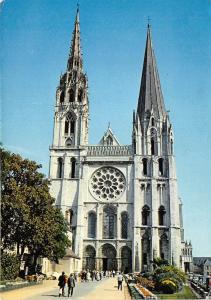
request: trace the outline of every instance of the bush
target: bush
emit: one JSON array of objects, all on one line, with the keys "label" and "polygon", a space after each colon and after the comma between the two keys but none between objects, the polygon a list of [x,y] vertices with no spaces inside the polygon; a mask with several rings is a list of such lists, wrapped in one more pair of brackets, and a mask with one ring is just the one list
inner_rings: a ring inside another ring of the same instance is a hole
[{"label": "bush", "polygon": [[20,264],[19,260],[15,254],[13,254],[3,253],[1,257],[1,280],[12,280],[16,278],[18,276],[19,272]]},{"label": "bush", "polygon": [[137,282],[142,286],[146,288],[151,290],[154,289],[155,285],[155,284],[152,280],[145,278],[141,276],[137,276]]},{"label": "bush", "polygon": [[172,294],[176,292],[177,290],[177,286],[172,280],[166,279],[167,280],[163,280],[160,284],[160,290],[165,294]]}]

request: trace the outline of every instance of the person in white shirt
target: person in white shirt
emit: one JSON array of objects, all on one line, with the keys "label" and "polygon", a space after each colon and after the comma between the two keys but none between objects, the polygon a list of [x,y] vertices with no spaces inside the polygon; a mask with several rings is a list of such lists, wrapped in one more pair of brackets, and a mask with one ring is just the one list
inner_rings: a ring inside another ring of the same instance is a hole
[{"label": "person in white shirt", "polygon": [[121,289],[122,291],[122,288],[123,276],[120,272],[117,277],[118,285],[118,290]]}]

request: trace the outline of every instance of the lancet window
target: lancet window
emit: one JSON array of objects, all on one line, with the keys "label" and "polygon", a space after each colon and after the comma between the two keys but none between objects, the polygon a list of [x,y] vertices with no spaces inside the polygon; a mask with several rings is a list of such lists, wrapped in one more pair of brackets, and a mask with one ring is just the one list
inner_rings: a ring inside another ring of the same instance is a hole
[{"label": "lancet window", "polygon": [[69,92],[69,102],[74,102],[75,98],[75,93],[73,89],[70,89]]},{"label": "lancet window", "polygon": [[128,237],[128,216],[127,212],[123,212],[121,215],[121,238],[123,239],[127,239]]},{"label": "lancet window", "polygon": [[149,221],[150,209],[148,205],[145,205],[142,210],[142,225],[149,225]]},{"label": "lancet window", "polygon": [[103,211],[103,238],[105,238],[112,239],[116,237],[116,208],[113,206],[106,206]]},{"label": "lancet window", "polygon": [[96,213],[94,212],[89,212],[88,217],[88,238],[95,238],[96,236]]},{"label": "lancet window", "polygon": [[57,177],[58,178],[62,178],[63,174],[63,160],[60,156],[58,159]]},{"label": "lancet window", "polygon": [[164,223],[165,219],[164,221],[165,217],[166,211],[164,206],[160,206],[159,210],[158,211],[158,221],[159,225],[162,225],[160,226],[164,225],[165,221]]},{"label": "lancet window", "polygon": [[64,101],[65,95],[63,90],[60,95],[60,103],[63,103]]},{"label": "lancet window", "polygon": [[163,158],[159,158],[158,162],[159,170],[159,175],[162,175],[160,176],[164,175],[164,162]]},{"label": "lancet window", "polygon": [[75,178],[76,176],[76,159],[75,158],[71,158],[71,178]]},{"label": "lancet window", "polygon": [[147,158],[143,158],[142,162],[143,166],[143,175],[147,175],[147,167],[148,163]]}]

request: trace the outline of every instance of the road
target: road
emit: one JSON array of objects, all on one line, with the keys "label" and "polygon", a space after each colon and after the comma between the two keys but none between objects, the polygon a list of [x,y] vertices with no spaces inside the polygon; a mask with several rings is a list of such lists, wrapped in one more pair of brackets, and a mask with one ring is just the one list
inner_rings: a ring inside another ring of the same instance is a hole
[{"label": "road", "polygon": [[[117,278],[105,278],[101,281],[87,282],[77,283],[74,292],[73,296],[69,298],[67,296],[67,287],[65,291],[66,296],[59,299],[87,300],[129,300],[130,298],[128,293],[126,284],[124,282],[122,291],[118,291],[117,286]],[[57,285],[57,281],[45,282],[43,285],[34,287],[29,287],[13,291],[7,292],[1,294],[1,300],[52,300],[58,298],[58,294],[59,288]]]}]

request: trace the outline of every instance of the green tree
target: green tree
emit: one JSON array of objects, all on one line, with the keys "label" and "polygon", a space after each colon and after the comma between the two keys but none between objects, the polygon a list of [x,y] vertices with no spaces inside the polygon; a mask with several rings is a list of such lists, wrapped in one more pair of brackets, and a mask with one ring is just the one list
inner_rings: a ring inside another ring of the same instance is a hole
[{"label": "green tree", "polygon": [[15,279],[17,276],[19,272],[20,263],[19,260],[16,255],[12,254],[4,253],[1,256],[1,280],[8,280]]},{"label": "green tree", "polygon": [[60,210],[54,206],[54,199],[50,196],[48,182],[38,170],[42,167],[35,162],[25,159],[18,155],[1,149],[2,173],[1,171],[2,191],[2,200],[1,204],[2,222],[2,233],[1,237],[2,243],[2,250],[16,250],[17,255],[21,258],[26,246],[34,258],[34,266],[38,256],[46,257],[57,262],[61,258],[65,255],[65,249],[70,246],[70,242],[67,237],[67,224]]},{"label": "green tree", "polygon": [[175,266],[169,265],[165,265],[158,267],[154,270],[153,275],[153,279],[156,283],[156,289],[158,290],[162,290],[163,284],[163,282],[166,286],[166,282],[170,281],[174,283],[175,287],[176,287],[175,290],[178,290],[186,281],[186,277],[185,273]]}]

